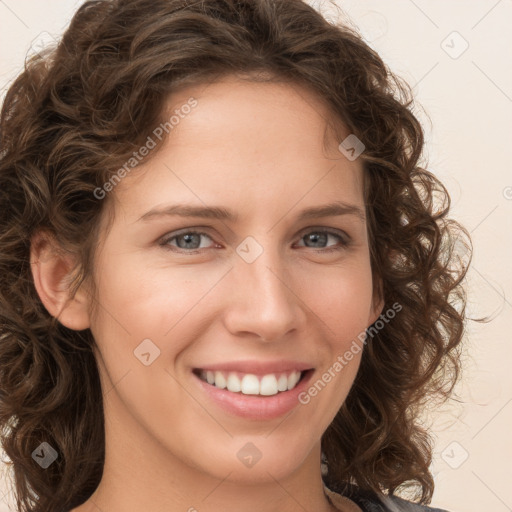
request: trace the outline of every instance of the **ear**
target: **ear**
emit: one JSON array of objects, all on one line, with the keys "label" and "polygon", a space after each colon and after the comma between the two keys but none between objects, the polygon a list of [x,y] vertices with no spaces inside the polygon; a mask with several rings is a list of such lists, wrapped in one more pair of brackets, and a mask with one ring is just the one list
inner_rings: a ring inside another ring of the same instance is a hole
[{"label": "ear", "polygon": [[379,277],[377,284],[374,288],[372,306],[369,319],[368,326],[372,325],[379,317],[383,310],[385,304],[385,300],[383,294],[383,290],[382,281]]},{"label": "ear", "polygon": [[39,231],[31,238],[30,257],[31,268],[35,287],[40,298],[47,311],[64,326],[74,330],[82,330],[90,327],[89,306],[89,295],[81,287],[74,296],[71,296],[72,271],[75,261],[73,257],[61,249],[53,236],[45,232]]}]

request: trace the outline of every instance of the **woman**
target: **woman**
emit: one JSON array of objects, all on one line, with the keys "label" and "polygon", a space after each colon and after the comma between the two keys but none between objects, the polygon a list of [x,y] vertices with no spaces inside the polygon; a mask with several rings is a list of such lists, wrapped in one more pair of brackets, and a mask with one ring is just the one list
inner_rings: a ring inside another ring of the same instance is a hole
[{"label": "woman", "polygon": [[[418,163],[424,143],[421,126],[411,111],[410,90],[353,31],[330,23],[303,1],[98,0],[83,3],[56,49],[31,60],[6,95],[0,122],[1,268],[0,418],[3,447],[12,464],[19,511],[223,511],[235,505],[239,511],[351,511],[428,510],[434,486],[430,470],[432,440],[417,418],[427,400],[448,396],[458,376],[465,301],[461,283],[468,268],[455,268],[451,255],[453,234],[469,237],[463,227],[447,218],[450,198],[441,183]],[[440,192],[445,201],[439,206],[433,200]],[[409,490],[410,501],[398,496]]]}]

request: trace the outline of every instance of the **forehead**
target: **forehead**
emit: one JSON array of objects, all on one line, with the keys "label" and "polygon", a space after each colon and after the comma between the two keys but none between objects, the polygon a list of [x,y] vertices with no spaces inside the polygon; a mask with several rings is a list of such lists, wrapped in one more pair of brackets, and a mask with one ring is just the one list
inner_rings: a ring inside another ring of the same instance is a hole
[{"label": "forehead", "polygon": [[252,136],[258,133],[259,139],[253,141],[255,145],[267,138],[278,140],[297,137],[315,143],[321,134],[324,141],[339,143],[338,138],[350,134],[342,122],[333,115],[333,111],[328,102],[309,86],[276,78],[271,81],[254,80],[254,75],[229,75],[208,83],[187,87],[182,87],[168,97],[164,111],[164,119],[174,112],[179,111],[192,97],[197,102],[197,106],[191,114],[187,123],[180,123],[173,128],[173,133],[192,128],[197,136],[201,129],[211,132],[212,127],[217,134],[220,128],[232,135],[248,133]]},{"label": "forehead", "polygon": [[[211,204],[230,202],[231,209],[238,210],[237,206],[250,203],[276,211],[276,203],[290,206],[301,201],[301,206],[326,203],[341,199],[362,203],[362,168],[359,162],[350,162],[338,150],[337,134],[328,129],[329,109],[327,104],[309,90],[299,85],[285,82],[250,82],[232,76],[215,82],[186,88],[169,96],[162,118],[174,120],[162,147],[146,162],[142,162],[115,189],[114,198],[136,215],[143,214],[143,210],[166,201]],[[196,105],[192,108],[183,108],[191,103],[191,97]]]}]

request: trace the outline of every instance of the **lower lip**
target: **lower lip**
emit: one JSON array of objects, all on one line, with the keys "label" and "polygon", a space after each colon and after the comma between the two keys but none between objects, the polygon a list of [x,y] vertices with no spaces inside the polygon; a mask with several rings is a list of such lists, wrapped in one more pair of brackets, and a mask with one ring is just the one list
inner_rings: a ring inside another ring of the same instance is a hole
[{"label": "lower lip", "polygon": [[247,395],[240,393],[235,393],[231,392],[226,389],[220,389],[202,380],[192,372],[193,376],[210,399],[227,413],[248,419],[255,420],[269,420],[278,418],[287,413],[300,404],[298,397],[306,388],[314,370],[308,370],[294,389],[269,396],[253,395]]}]

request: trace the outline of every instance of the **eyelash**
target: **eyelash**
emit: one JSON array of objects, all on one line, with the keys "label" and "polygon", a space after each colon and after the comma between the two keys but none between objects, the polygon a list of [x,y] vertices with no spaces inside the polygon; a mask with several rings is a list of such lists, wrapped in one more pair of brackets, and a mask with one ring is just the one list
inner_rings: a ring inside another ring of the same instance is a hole
[{"label": "eyelash", "polygon": [[[207,233],[191,229],[185,230],[187,231],[175,232],[170,234],[161,239],[159,243],[164,249],[184,254],[199,254],[205,250],[205,248],[189,250],[179,248],[169,245],[169,242],[181,236],[189,234],[202,235],[208,237],[213,241],[212,237]],[[345,240],[344,237],[335,231],[319,228],[317,229],[312,229],[304,233],[299,239],[302,239],[309,234],[314,233],[331,235],[337,237],[340,241],[340,245],[335,247],[320,249],[316,252],[325,253],[330,253],[340,251],[345,249],[350,245],[349,236],[345,235],[349,240]]]}]

